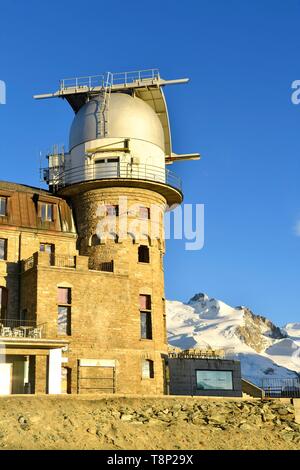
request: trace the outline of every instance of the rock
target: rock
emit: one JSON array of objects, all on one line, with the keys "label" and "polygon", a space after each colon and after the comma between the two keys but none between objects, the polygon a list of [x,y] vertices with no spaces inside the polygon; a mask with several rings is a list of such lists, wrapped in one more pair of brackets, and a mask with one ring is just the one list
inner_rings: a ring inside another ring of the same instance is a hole
[{"label": "rock", "polygon": [[285,432],[281,435],[282,437],[285,441],[292,441],[294,437],[294,433],[292,432]]},{"label": "rock", "polygon": [[112,411],[111,414],[114,418],[119,419],[121,415],[121,413],[117,411]]},{"label": "rock", "polygon": [[132,420],[133,418],[133,416],[129,414],[123,414],[121,417],[121,421],[125,421],[127,422]]},{"label": "rock", "polygon": [[167,415],[169,413],[169,409],[165,409],[161,412]]},{"label": "rock", "polygon": [[294,431],[299,432],[300,432],[300,424],[298,424],[294,422],[290,422],[289,425]]},{"label": "rock", "polygon": [[192,423],[195,425],[207,425],[207,422],[203,419],[199,417],[200,418],[194,418],[192,419]]},{"label": "rock", "polygon": [[210,425],[211,424],[224,424],[226,421],[225,417],[223,415],[217,414],[213,414],[215,415],[208,416],[207,419]]},{"label": "rock", "polygon": [[273,413],[269,412],[263,412],[262,417],[263,422],[273,421],[276,417],[277,416]]},{"label": "rock", "polygon": [[293,406],[289,406],[285,409],[287,409],[288,413],[294,414],[295,412],[294,407]]},{"label": "rock", "polygon": [[27,431],[25,430],[29,430],[30,426],[29,422],[28,421],[24,416],[20,416],[18,419],[18,421],[22,430]]},{"label": "rock", "polygon": [[251,431],[256,428],[254,427],[256,426],[251,425],[248,423],[243,423],[239,425],[239,428],[243,431]]},{"label": "rock", "polygon": [[281,409],[280,407],[277,411],[278,414],[282,416],[286,415],[288,414],[288,410],[287,409],[282,407]]},{"label": "rock", "polygon": [[160,424],[161,422],[161,421],[156,419],[150,418],[149,421],[144,423],[144,424],[153,425]]}]

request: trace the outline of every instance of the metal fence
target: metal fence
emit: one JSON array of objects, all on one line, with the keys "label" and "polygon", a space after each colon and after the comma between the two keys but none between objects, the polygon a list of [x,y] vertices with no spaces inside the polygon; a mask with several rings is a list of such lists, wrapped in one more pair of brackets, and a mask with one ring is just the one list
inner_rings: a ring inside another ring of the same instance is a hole
[{"label": "metal fence", "polygon": [[264,391],[266,397],[277,398],[285,397],[296,398],[300,398],[300,377],[296,378],[270,378],[262,380],[262,388]]},{"label": "metal fence", "polygon": [[175,189],[182,190],[181,178],[171,171],[167,169],[153,165],[143,164],[133,165],[120,163],[114,166],[112,165],[103,166],[103,168],[99,168],[99,165],[95,164],[77,166],[70,169],[66,169],[60,173],[56,174],[49,169],[49,174],[47,174],[50,184],[59,188],[83,181],[89,181],[101,179],[114,179],[119,178],[145,180],[166,184],[175,188]]},{"label": "metal fence", "polygon": [[50,265],[52,266],[66,268],[76,268],[76,256],[70,255],[58,255],[54,253],[52,253],[48,256],[50,256]]},{"label": "metal fence", "polygon": [[0,337],[15,338],[26,338],[39,339],[45,337],[46,331],[46,323],[40,324],[38,326],[35,320],[27,320],[11,319],[0,319]]},{"label": "metal fence", "polygon": [[92,89],[96,87],[104,87],[116,85],[125,85],[146,80],[154,80],[160,78],[159,71],[158,69],[144,69],[146,70],[119,72],[115,73],[107,72],[99,75],[67,78],[60,80],[60,90],[62,91],[71,88],[77,89],[80,88],[85,88]]}]

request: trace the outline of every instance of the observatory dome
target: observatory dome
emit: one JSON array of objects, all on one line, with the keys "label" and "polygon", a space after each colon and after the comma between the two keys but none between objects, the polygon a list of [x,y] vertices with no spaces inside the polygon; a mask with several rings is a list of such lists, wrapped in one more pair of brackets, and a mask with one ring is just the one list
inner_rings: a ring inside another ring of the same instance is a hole
[{"label": "observatory dome", "polygon": [[69,140],[69,146],[71,151],[77,145],[100,138],[126,138],[137,139],[149,142],[158,146],[162,149],[165,150],[164,133],[163,127],[159,118],[151,106],[141,99],[124,93],[111,93],[109,100],[106,117],[108,122],[106,136],[101,135],[99,130],[99,121],[101,113],[99,111],[102,101],[102,95],[97,95],[84,105],[80,109],[75,116],[71,126]]}]

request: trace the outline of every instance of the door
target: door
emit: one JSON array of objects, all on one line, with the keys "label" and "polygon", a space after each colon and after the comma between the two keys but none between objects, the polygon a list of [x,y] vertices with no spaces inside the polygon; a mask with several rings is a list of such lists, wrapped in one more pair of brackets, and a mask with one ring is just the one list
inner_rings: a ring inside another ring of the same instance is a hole
[{"label": "door", "polygon": [[106,159],[101,159],[95,160],[94,165],[95,170],[94,174],[96,179],[114,178],[119,176],[119,158],[104,158]]},{"label": "door", "polygon": [[0,366],[0,395],[8,395],[12,393],[12,368],[13,364],[9,363],[1,363]]}]

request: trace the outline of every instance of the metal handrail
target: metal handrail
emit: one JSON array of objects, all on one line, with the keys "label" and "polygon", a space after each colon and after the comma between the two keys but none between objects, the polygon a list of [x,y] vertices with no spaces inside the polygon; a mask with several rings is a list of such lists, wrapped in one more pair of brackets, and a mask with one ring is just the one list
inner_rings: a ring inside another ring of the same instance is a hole
[{"label": "metal handrail", "polygon": [[171,171],[162,167],[146,164],[132,165],[120,162],[115,168],[108,168],[103,165],[103,168],[99,169],[94,163],[89,165],[82,165],[67,169],[59,173],[53,177],[51,184],[59,188],[68,186],[79,182],[103,179],[114,179],[118,178],[127,179],[137,179],[144,180],[166,184],[181,191],[182,189],[181,178]]},{"label": "metal handrail", "polygon": [[60,80],[60,91],[70,88],[78,88],[83,87],[91,89],[95,87],[104,87],[109,85],[128,84],[138,81],[145,80],[149,80],[160,79],[159,70],[154,68],[155,69],[148,69],[136,71],[132,71],[120,72],[115,73],[107,72],[103,74],[91,76],[75,77],[67,78]]}]

